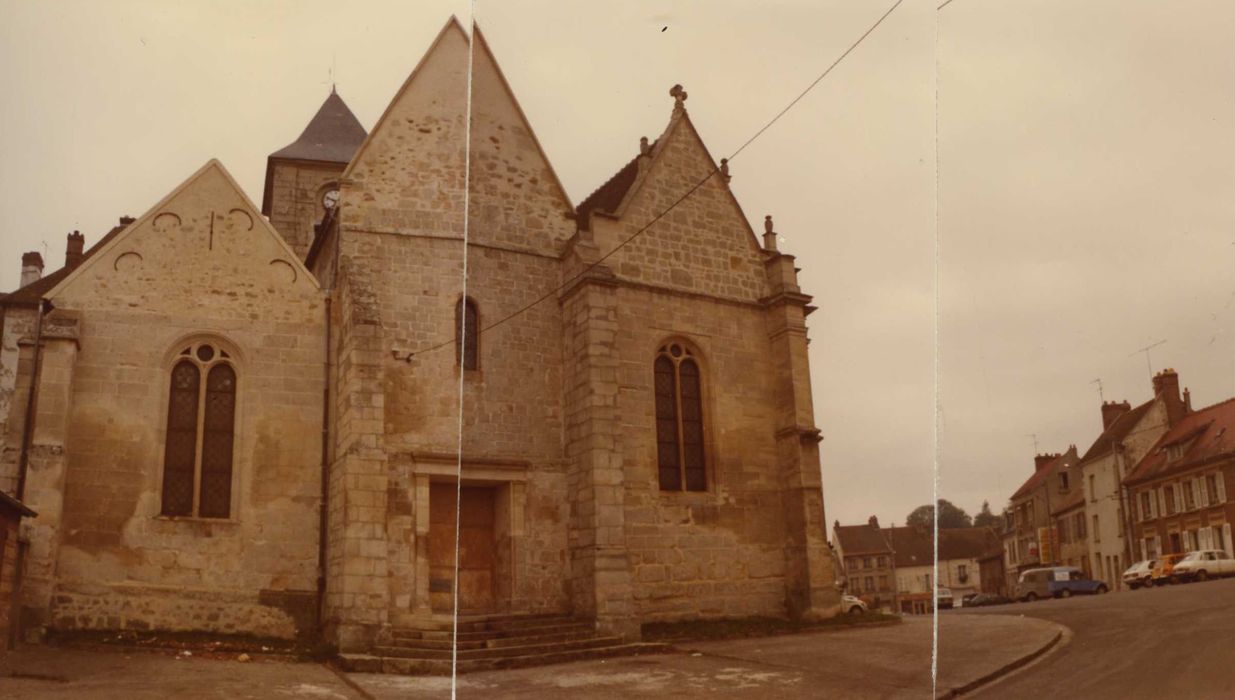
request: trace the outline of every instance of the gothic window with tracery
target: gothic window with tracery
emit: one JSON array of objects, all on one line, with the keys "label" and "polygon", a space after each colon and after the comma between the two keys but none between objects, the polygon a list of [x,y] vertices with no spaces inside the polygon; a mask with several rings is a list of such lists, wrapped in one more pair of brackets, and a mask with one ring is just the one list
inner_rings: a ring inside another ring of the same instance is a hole
[{"label": "gothic window with tracery", "polygon": [[171,373],[162,493],[162,514],[169,516],[194,516],[206,518],[228,518],[231,514],[231,495],[234,449],[235,413],[237,376],[230,354],[207,340],[187,345],[180,353]]},{"label": "gothic window with tracery", "polygon": [[704,446],[702,399],[702,379],[699,366],[691,349],[680,343],[670,343],[660,348],[654,363],[654,388],[657,431],[657,455],[659,487],[662,491],[705,491],[707,487]]},{"label": "gothic window with tracery", "polygon": [[459,301],[456,307],[456,360],[461,362],[464,370],[474,370],[478,369],[479,346],[478,341],[478,307],[472,299],[468,298]]}]

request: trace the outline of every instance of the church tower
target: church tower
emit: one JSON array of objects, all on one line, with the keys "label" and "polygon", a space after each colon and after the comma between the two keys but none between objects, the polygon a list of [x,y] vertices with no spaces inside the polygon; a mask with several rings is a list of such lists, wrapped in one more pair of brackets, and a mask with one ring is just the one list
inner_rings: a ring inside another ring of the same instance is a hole
[{"label": "church tower", "polygon": [[315,237],[315,229],[327,210],[338,202],[338,178],[366,136],[366,131],[333,88],[330,94],[296,141],[268,156],[262,208],[262,212],[282,235],[300,258],[304,259]]}]

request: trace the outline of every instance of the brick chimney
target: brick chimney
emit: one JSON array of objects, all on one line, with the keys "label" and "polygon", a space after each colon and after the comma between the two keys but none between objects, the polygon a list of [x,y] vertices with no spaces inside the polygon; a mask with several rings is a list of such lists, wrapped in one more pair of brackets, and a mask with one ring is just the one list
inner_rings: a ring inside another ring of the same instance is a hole
[{"label": "brick chimney", "polygon": [[1123,414],[1131,410],[1130,402],[1126,401],[1120,402],[1104,402],[1101,408],[1103,427],[1103,431],[1108,428]]},{"label": "brick chimney", "polygon": [[876,516],[872,515],[868,520],[868,524],[872,527],[877,528],[879,527],[879,523]]},{"label": "brick chimney", "polygon": [[65,263],[65,267],[71,270],[80,263],[84,256],[84,237],[79,231],[75,230],[67,236],[66,244]]},{"label": "brick chimney", "polygon": [[1035,456],[1035,472],[1043,468],[1056,459],[1061,456],[1059,453],[1053,454],[1048,453],[1046,454],[1040,454]]},{"label": "brick chimney", "polygon": [[1193,411],[1191,403],[1190,393],[1189,389],[1185,387],[1183,394],[1183,401],[1185,412],[1185,414],[1190,413]]},{"label": "brick chimney", "polygon": [[40,253],[32,251],[22,254],[22,262],[20,286],[25,287],[41,278],[44,267],[44,263]]},{"label": "brick chimney", "polygon": [[1166,406],[1169,425],[1174,426],[1186,414],[1185,405],[1180,393],[1179,377],[1174,369],[1168,368],[1154,375],[1152,383],[1155,396],[1161,396]]}]

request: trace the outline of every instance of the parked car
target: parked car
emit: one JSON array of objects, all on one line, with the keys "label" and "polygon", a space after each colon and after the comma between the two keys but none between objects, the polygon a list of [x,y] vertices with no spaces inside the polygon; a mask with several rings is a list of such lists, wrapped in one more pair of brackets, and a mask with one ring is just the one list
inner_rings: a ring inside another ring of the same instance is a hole
[{"label": "parked car", "polygon": [[964,607],[971,607],[986,606],[1008,604],[1014,602],[1012,599],[1002,595],[986,593],[977,593],[967,599],[964,603]]},{"label": "parked car", "polygon": [[954,604],[953,595],[950,589],[941,587],[937,591],[937,605],[939,609],[952,609]]},{"label": "parked car", "polygon": [[842,609],[848,614],[854,615],[867,613],[868,607],[866,603],[860,599],[851,595],[845,594],[842,598]]},{"label": "parked car", "polygon": [[1135,589],[1143,586],[1148,587],[1153,586],[1153,571],[1157,561],[1153,559],[1147,559],[1135,563],[1122,574],[1122,579],[1127,586],[1131,589]]},{"label": "parked car", "polygon": [[1235,561],[1224,550],[1202,550],[1189,553],[1174,566],[1174,575],[1178,580],[1189,581],[1203,581],[1213,577],[1235,575]]},{"label": "parked car", "polygon": [[1105,594],[1109,589],[1104,582],[1087,578],[1081,570],[1075,567],[1061,567],[1033,568],[1022,573],[1017,585],[1017,599],[1033,602],[1038,599],[1056,597],[1065,598],[1075,594]]},{"label": "parked car", "polygon": [[1156,585],[1161,585],[1177,583],[1179,579],[1175,576],[1174,569],[1175,565],[1187,555],[1183,553],[1177,553],[1173,554],[1166,554],[1159,557],[1152,574],[1152,583]]},{"label": "parked car", "polygon": [[962,596],[960,604],[960,607],[968,607],[971,605],[971,601],[980,594],[978,593],[969,593]]}]

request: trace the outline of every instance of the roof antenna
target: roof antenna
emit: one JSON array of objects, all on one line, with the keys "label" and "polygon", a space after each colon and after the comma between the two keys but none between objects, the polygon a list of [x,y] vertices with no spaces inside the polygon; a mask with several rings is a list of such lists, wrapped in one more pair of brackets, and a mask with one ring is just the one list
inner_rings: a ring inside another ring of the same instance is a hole
[{"label": "roof antenna", "polygon": [[1105,404],[1102,382],[1100,378],[1091,381],[1090,384],[1097,384],[1101,402]]},{"label": "roof antenna", "polygon": [[1033,443],[1034,447],[1034,452],[1035,456],[1038,455],[1038,451],[1039,449],[1038,444],[1038,440],[1036,434],[1029,434],[1028,436],[1032,438]]},{"label": "roof antenna", "polygon": [[1144,352],[1146,357],[1147,367],[1152,380],[1153,375],[1152,366],[1150,360],[1150,350],[1167,342],[1168,340],[1164,339],[1158,342],[1139,349],[1130,354],[1129,357],[1133,356],[1139,352]]}]

